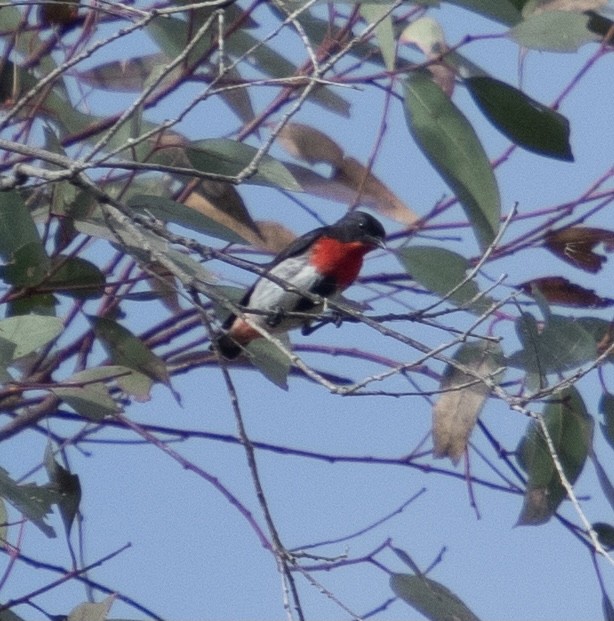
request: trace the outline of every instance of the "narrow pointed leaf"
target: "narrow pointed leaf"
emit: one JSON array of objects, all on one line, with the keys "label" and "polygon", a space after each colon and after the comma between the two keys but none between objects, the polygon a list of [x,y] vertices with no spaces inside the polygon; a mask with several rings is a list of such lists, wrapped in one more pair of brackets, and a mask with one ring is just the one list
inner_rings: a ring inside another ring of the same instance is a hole
[{"label": "narrow pointed leaf", "polygon": [[493,240],[499,228],[500,210],[500,198],[496,180],[487,156],[474,130],[465,117],[431,78],[421,73],[416,73],[405,81],[405,112],[410,132],[418,145],[434,167],[458,198],[472,227],[481,248],[485,249]]},{"label": "narrow pointed leaf", "polygon": [[127,329],[111,319],[89,316],[88,318],[93,328],[97,338],[101,341],[111,359],[115,364],[128,367],[146,375],[155,381],[170,385],[170,378],[164,361],[155,354],[137,337]]},{"label": "narrow pointed leaf", "polygon": [[[518,521],[519,525],[535,525],[545,523],[550,519],[566,496],[566,491],[561,482],[551,454],[538,422],[532,420],[525,435],[521,440],[516,451],[518,463],[527,474],[527,486],[522,509]],[[569,482],[573,485],[583,469],[592,441],[593,422],[586,409],[581,397],[575,388],[570,388],[553,395],[553,401],[547,404],[542,415],[555,449],[558,459]]]},{"label": "narrow pointed leaf", "polygon": [[547,11],[536,15],[533,15],[518,24],[509,31],[508,35],[521,46],[544,51],[561,52],[575,52],[583,45],[590,42],[598,41],[601,37],[588,29],[589,16],[579,13],[564,11]]},{"label": "narrow pointed leaf", "polygon": [[[200,172],[235,177],[251,164],[257,153],[257,149],[249,145],[228,139],[209,139],[192,143],[186,151],[191,164]],[[292,191],[301,191],[301,187],[288,170],[281,162],[266,154],[260,161],[256,172],[245,181],[249,183],[269,185]]]},{"label": "narrow pointed leaf", "polygon": [[424,576],[404,574],[393,574],[390,579],[390,586],[395,594],[431,621],[479,621],[478,617],[473,613],[459,597],[442,584]]},{"label": "narrow pointed leaf", "polygon": [[42,531],[48,537],[52,538],[56,536],[54,529],[45,522],[46,516],[51,513],[53,504],[57,501],[57,495],[55,491],[47,487],[43,487],[32,483],[24,484],[18,484],[13,480],[3,468],[0,468],[0,495],[4,498]]},{"label": "narrow pointed leaf", "polygon": [[155,217],[167,223],[173,223],[229,242],[246,243],[244,238],[231,229],[194,209],[165,197],[149,195],[135,195],[129,199],[128,206],[136,212],[145,214],[150,213]]},{"label": "narrow pointed leaf", "polygon": [[[263,339],[258,339],[250,344],[247,349],[249,360],[265,377],[277,386],[285,390],[288,389],[287,379],[291,366],[291,362],[289,358],[274,345]],[[275,335],[280,338],[290,347],[287,336],[281,335]]]},{"label": "narrow pointed leaf", "polygon": [[464,82],[477,105],[494,126],[515,143],[531,152],[565,161],[574,161],[569,141],[570,127],[566,117],[529,97],[521,91],[508,84],[487,76],[467,78]]},{"label": "narrow pointed leaf", "polygon": [[73,522],[78,510],[81,499],[81,487],[79,477],[63,467],[53,458],[53,450],[49,442],[45,451],[45,457],[44,462],[51,484],[58,494],[58,499],[57,503],[67,535],[69,535]]},{"label": "narrow pointed leaf", "polygon": [[608,393],[604,393],[601,398],[599,404],[599,412],[603,415],[604,421],[600,426],[603,434],[609,445],[614,449],[614,395]]},{"label": "narrow pointed leaf", "polygon": [[51,276],[45,280],[42,286],[43,289],[50,289],[57,293],[80,299],[98,298],[103,294],[106,283],[105,277],[99,268],[92,263],[80,257],[70,257],[58,256],[51,262]]},{"label": "narrow pointed leaf", "polygon": [[10,260],[15,251],[28,244],[34,244],[42,247],[42,242],[35,224],[30,212],[19,195],[16,191],[0,192],[0,256],[6,261]]},{"label": "narrow pointed leaf", "polygon": [[395,66],[396,50],[396,43],[390,9],[394,2],[390,2],[386,5],[378,6],[373,4],[365,3],[360,6],[360,11],[362,16],[367,22],[371,24],[380,20],[378,24],[375,28],[375,32],[378,44],[387,69],[392,72]]},{"label": "narrow pointed leaf", "polygon": [[[446,249],[433,246],[412,246],[400,250],[397,254],[400,262],[414,280],[436,295],[446,296],[461,282],[465,279],[470,266],[469,262],[462,256]],[[481,297],[478,301],[471,302],[479,293],[479,289],[476,283],[472,280],[466,283],[446,299],[451,303],[463,307],[473,312],[481,313],[487,310],[492,302],[489,298]]]}]

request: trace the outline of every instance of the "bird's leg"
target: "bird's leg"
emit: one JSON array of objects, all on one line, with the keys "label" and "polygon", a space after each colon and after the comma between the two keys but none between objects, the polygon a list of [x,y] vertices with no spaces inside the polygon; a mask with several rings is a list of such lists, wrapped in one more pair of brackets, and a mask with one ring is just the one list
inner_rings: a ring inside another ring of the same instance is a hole
[{"label": "bird's leg", "polygon": [[281,322],[285,314],[285,310],[280,306],[276,306],[272,311],[266,318],[266,324],[271,328],[278,326]]}]

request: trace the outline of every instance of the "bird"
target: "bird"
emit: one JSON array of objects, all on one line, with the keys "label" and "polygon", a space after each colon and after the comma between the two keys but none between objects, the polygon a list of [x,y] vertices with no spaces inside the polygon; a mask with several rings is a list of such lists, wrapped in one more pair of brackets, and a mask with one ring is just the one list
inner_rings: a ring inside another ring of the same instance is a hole
[{"label": "bird", "polygon": [[[376,218],[365,212],[352,211],[333,224],[317,228],[295,239],[268,264],[265,271],[245,294],[239,304],[249,321],[270,333],[278,333],[302,326],[307,329],[311,320],[319,315],[325,304],[304,296],[299,292],[306,292],[328,299],[336,298],[355,281],[362,267],[364,255],[378,248],[386,248],[384,227]],[[233,313],[224,321],[221,332],[215,337],[217,348],[224,358],[232,360],[240,355],[246,345],[263,335],[242,317]],[[287,316],[288,313],[308,313],[310,317]],[[287,283],[285,288],[279,282]]]}]

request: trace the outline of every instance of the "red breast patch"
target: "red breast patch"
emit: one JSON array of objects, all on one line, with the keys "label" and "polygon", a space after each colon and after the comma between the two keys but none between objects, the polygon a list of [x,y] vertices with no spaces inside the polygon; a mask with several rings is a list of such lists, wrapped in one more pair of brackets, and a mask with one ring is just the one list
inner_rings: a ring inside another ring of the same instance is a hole
[{"label": "red breast patch", "polygon": [[312,246],[310,257],[311,264],[324,276],[334,279],[340,287],[344,289],[351,285],[358,275],[362,266],[364,255],[371,250],[373,246],[360,242],[344,242],[328,237],[321,237]]}]

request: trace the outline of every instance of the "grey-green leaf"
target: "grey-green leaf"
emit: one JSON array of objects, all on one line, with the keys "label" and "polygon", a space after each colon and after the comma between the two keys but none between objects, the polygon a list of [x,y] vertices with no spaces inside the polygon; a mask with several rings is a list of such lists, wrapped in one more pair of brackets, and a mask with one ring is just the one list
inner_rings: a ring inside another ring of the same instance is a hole
[{"label": "grey-green leaf", "polygon": [[56,537],[54,529],[45,522],[45,518],[52,510],[52,506],[58,499],[57,494],[54,490],[31,483],[27,484],[18,484],[12,480],[6,471],[0,467],[0,495],[4,498],[42,531],[47,536],[51,538]]},{"label": "grey-green leaf", "polygon": [[11,259],[14,252],[27,244],[35,244],[42,247],[42,242],[35,224],[30,212],[17,191],[0,192],[0,257],[7,261]]},{"label": "grey-green leaf", "polygon": [[474,614],[460,598],[442,584],[423,576],[407,574],[393,574],[390,579],[390,586],[395,594],[431,621],[479,621],[478,617]]},{"label": "grey-green leaf", "polygon": [[509,31],[508,35],[521,46],[545,51],[562,52],[574,52],[586,43],[598,41],[601,37],[588,29],[589,16],[582,13],[567,11],[545,11],[536,15],[532,15],[518,24]]},{"label": "grey-green leaf", "polygon": [[63,331],[63,321],[54,317],[31,315],[8,317],[0,321],[0,339],[6,344],[7,342],[14,345],[10,360],[16,359],[35,351],[55,338]]},{"label": "grey-green leaf", "polygon": [[[251,342],[247,349],[249,360],[266,378],[279,387],[285,390],[288,388],[287,379],[291,366],[291,362],[288,356],[283,353],[273,344],[263,339],[259,339]],[[284,340],[283,334],[281,337]]]},{"label": "grey-green leaf", "polygon": [[521,91],[508,84],[487,76],[466,78],[464,82],[477,105],[490,121],[495,126],[514,143],[532,152],[564,161],[574,161],[569,141],[570,127],[566,117],[529,97]]},{"label": "grey-green leaf", "polygon": [[128,206],[136,212],[145,214],[150,213],[155,217],[166,222],[174,223],[187,228],[225,241],[237,243],[248,243],[245,239],[230,229],[201,213],[180,203],[165,197],[149,195],[135,195],[129,199]]},{"label": "grey-green leaf", "polygon": [[471,224],[480,246],[484,250],[493,240],[498,230],[501,210],[498,186],[488,158],[477,136],[470,123],[436,83],[424,73],[416,73],[405,81],[405,112],[409,129],[419,147],[459,200]]},{"label": "grey-green leaf", "polygon": [[[518,463],[527,474],[528,480],[522,509],[518,521],[519,525],[535,525],[547,522],[567,495],[561,482],[546,440],[538,421],[532,421],[520,442],[516,452]],[[553,395],[552,400],[546,406],[542,415],[546,427],[552,440],[557,457],[570,484],[574,484],[583,469],[592,442],[593,422],[587,411],[581,396],[575,388],[570,388]]]},{"label": "grey-green leaf", "polygon": [[143,341],[112,319],[92,316],[88,316],[96,337],[100,339],[108,354],[115,364],[128,367],[146,375],[155,381],[158,381],[170,386],[170,378],[164,361],[150,350]]},{"label": "grey-green leaf", "polygon": [[[400,262],[414,280],[436,295],[447,296],[460,283],[466,278],[467,272],[471,266],[465,258],[454,252],[446,249],[433,246],[412,246],[398,251],[397,255]],[[486,297],[481,297],[477,300],[473,299],[479,294],[479,288],[474,281],[470,280],[447,298],[449,302],[477,313],[484,313],[493,301]]]},{"label": "grey-green leaf", "polygon": [[[201,172],[233,178],[237,176],[252,163],[258,152],[255,147],[229,139],[206,139],[192,143],[186,150],[187,155],[192,165]],[[253,174],[247,178],[244,182],[278,187],[292,191],[299,191],[303,189],[283,163],[268,155],[264,155],[258,164],[257,168]]]},{"label": "grey-green leaf", "polygon": [[65,528],[67,535],[69,535],[73,522],[78,510],[81,499],[81,487],[78,475],[72,473],[57,462],[54,458],[51,443],[48,443],[45,452],[45,456],[44,463],[52,486],[58,494],[58,499],[57,503]]}]

